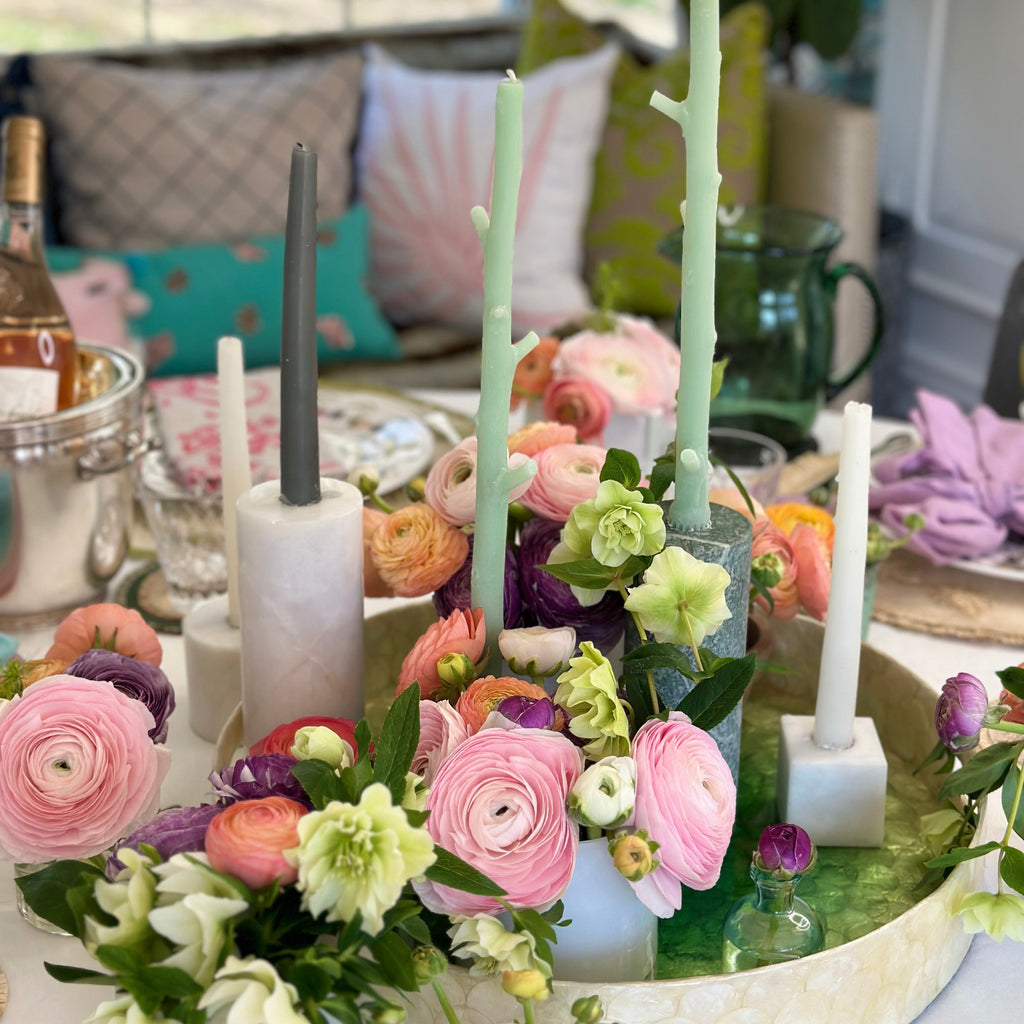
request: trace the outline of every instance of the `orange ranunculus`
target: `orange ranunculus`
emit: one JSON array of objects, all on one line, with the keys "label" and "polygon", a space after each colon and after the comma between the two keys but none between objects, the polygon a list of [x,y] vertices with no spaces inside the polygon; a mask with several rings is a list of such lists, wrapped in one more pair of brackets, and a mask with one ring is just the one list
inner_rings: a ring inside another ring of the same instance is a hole
[{"label": "orange ranunculus", "polygon": [[418,640],[404,660],[400,670],[396,696],[414,682],[419,683],[421,699],[440,699],[439,691],[442,685],[437,668],[439,662],[447,655],[466,655],[471,663],[477,664],[483,656],[486,640],[483,610],[478,608],[474,611],[456,609],[446,618],[432,624]]},{"label": "orange ranunculus", "polygon": [[536,347],[518,362],[514,373],[510,403],[510,408],[514,410],[526,399],[541,397],[552,376],[552,363],[560,344],[559,339],[553,336],[541,336]]},{"label": "orange ranunculus", "polygon": [[364,595],[368,597],[390,597],[394,596],[392,589],[382,579],[371,554],[371,540],[374,533],[387,519],[387,514],[381,510],[364,506],[362,514],[363,548],[364,559],[363,566]]},{"label": "orange ranunculus", "polygon": [[370,555],[382,581],[399,597],[416,597],[431,593],[447,581],[465,561],[469,550],[468,537],[459,529],[449,524],[430,506],[424,503],[414,503],[392,513],[374,530],[370,543]]},{"label": "orange ranunculus", "polygon": [[162,649],[157,635],[137,611],[112,603],[102,603],[79,608],[72,612],[57,626],[53,643],[45,655],[44,659],[61,659],[70,663],[81,654],[95,647],[104,647],[133,658],[159,666],[162,658]]},{"label": "orange ranunculus", "polygon": [[752,516],[751,511],[739,490],[734,487],[716,487],[709,489],[708,496],[710,502],[730,508],[738,512],[753,523],[765,515],[765,509],[757,499],[750,496],[754,511]]},{"label": "orange ranunculus", "polygon": [[508,447],[510,455],[519,453],[531,458],[541,451],[556,444],[574,443],[578,440],[576,428],[571,425],[550,421],[537,421],[526,425],[508,437]]},{"label": "orange ranunculus", "polygon": [[789,538],[797,568],[797,590],[800,604],[807,613],[822,622],[826,617],[831,580],[830,558],[826,543],[810,523],[798,522]]},{"label": "orange ranunculus", "polygon": [[238,878],[252,889],[262,889],[277,879],[284,886],[296,881],[298,869],[287,861],[283,852],[299,846],[298,823],[308,809],[296,801],[280,796],[270,796],[259,799],[243,800],[230,805],[210,821],[205,836],[205,850],[212,868]]},{"label": "orange ranunculus", "polygon": [[[538,699],[551,699],[543,687],[515,677],[502,677],[486,676],[475,680],[459,697],[456,708],[466,722],[471,732],[476,734],[490,713],[496,710],[501,701],[510,696],[522,696]],[[554,731],[561,731],[564,724],[564,715],[560,708],[556,708]]]},{"label": "orange ranunculus", "polygon": [[788,536],[792,536],[795,528],[799,523],[804,523],[812,527],[824,541],[828,557],[831,558],[835,527],[832,515],[825,509],[816,505],[800,502],[787,502],[767,505],[764,513]]}]

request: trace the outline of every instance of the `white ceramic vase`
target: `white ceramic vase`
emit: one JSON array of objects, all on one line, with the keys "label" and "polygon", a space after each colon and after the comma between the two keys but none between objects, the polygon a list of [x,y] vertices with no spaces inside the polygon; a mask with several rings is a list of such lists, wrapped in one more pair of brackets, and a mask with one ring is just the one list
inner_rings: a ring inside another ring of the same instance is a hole
[{"label": "white ceramic vase", "polygon": [[643,981],[653,978],[657,951],[657,918],[637,897],[631,885],[615,868],[604,836],[580,842],[573,878],[563,898],[565,919],[572,919],[570,925],[556,929],[557,943],[553,946],[555,979],[562,981],[597,982]]}]

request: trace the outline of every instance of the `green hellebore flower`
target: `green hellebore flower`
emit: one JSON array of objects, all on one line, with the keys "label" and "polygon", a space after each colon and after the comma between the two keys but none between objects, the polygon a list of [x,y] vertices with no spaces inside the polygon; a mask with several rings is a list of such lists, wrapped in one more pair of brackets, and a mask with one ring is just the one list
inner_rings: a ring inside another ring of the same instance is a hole
[{"label": "green hellebore flower", "polygon": [[580,654],[570,660],[570,667],[558,677],[555,702],[571,716],[568,725],[570,732],[578,738],[587,741],[582,749],[589,760],[598,760],[611,756],[626,756],[629,752],[629,725],[625,710],[617,694],[618,683],[610,662],[587,640],[580,644]]},{"label": "green hellebore flower", "polygon": [[720,565],[700,561],[680,547],[670,546],[655,556],[644,576],[644,582],[630,591],[624,607],[638,615],[645,630],[653,634],[657,641],[697,647],[708,636],[713,635],[724,621],[732,617],[724,596],[730,580],[729,572]]},{"label": "green hellebore flower", "polygon": [[1006,892],[1002,893],[976,892],[963,899],[956,913],[963,917],[964,930],[970,934],[984,931],[997,942],[1007,936],[1018,941],[1024,941],[1024,897],[1015,893]]},{"label": "green hellebore flower", "polygon": [[562,542],[581,558],[592,556],[603,565],[614,568],[622,564],[631,556],[651,556],[663,548],[666,535],[662,509],[659,505],[645,503],[641,492],[629,490],[618,481],[606,480],[600,484],[595,498],[576,505],[562,531]]}]

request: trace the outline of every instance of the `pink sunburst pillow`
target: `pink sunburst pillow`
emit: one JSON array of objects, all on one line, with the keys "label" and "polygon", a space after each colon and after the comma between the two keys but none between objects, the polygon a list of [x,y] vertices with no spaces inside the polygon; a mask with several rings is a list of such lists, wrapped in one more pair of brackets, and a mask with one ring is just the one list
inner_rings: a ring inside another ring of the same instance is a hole
[{"label": "pink sunburst pillow", "polygon": [[[392,323],[437,323],[473,329],[480,328],[483,305],[483,250],[469,217],[472,206],[490,207],[496,86],[503,76],[496,72],[441,72],[409,68],[379,48],[368,47],[364,81],[365,103],[356,154],[357,194],[370,210],[371,290]],[[611,44],[589,55],[559,59],[524,78],[523,157],[515,248],[512,305],[514,333],[547,328],[591,308],[582,278],[582,234],[591,195],[593,161],[605,124],[611,78],[619,57],[618,47]]]}]

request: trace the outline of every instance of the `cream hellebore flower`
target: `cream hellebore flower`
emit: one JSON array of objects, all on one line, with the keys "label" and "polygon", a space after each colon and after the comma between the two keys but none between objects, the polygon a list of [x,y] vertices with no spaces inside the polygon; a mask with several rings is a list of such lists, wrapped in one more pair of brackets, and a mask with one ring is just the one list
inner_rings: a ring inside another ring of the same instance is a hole
[{"label": "cream hellebore flower", "polygon": [[154,937],[147,916],[155,903],[157,878],[150,870],[151,861],[133,848],[126,847],[118,851],[118,857],[125,866],[114,883],[98,878],[94,886],[94,895],[101,909],[116,919],[117,925],[105,925],[88,916],[84,919],[85,932],[83,943],[92,956],[99,945],[106,945],[124,948],[136,948],[145,944]]},{"label": "cream hellebore flower", "polygon": [[967,896],[962,900],[956,913],[962,917],[964,930],[969,934],[985,931],[993,940],[1000,941],[1005,937],[1024,942],[1024,897],[1015,893],[1006,892],[1002,893],[977,892]]},{"label": "cream hellebore flower", "polygon": [[498,636],[498,645],[502,656],[514,673],[535,678],[552,676],[562,671],[576,649],[576,630],[569,626],[554,627],[531,626],[501,630]]},{"label": "cream hellebore flower", "polygon": [[626,824],[632,816],[635,802],[636,765],[632,758],[625,756],[608,756],[589,766],[580,776],[570,791],[568,799],[568,810],[580,824],[588,827],[611,828]]},{"label": "cream hellebore flower", "polygon": [[425,811],[429,790],[422,777],[411,771],[406,773],[405,786],[401,807],[407,811]]},{"label": "cream hellebore flower", "polygon": [[298,1009],[299,995],[293,985],[282,980],[271,963],[262,959],[248,958],[244,960],[234,956],[228,956],[224,966],[217,971],[213,982],[199,1000],[198,1009],[207,1011],[206,1024],[263,1024],[308,1024],[308,1020]]},{"label": "cream hellebore flower", "polygon": [[86,1018],[85,1024],[181,1024],[176,1018],[153,1018],[139,1007],[132,995],[126,993],[111,1000],[101,1002],[90,1017]]},{"label": "cream hellebore flower", "polygon": [[310,812],[299,821],[299,848],[285,852],[289,862],[298,866],[297,886],[303,894],[302,906],[316,916],[326,913],[326,921],[350,921],[359,911],[362,916],[362,928],[369,935],[377,935],[383,927],[383,914],[396,903],[407,881],[422,874],[436,859],[433,840],[427,831],[410,825],[403,809],[392,804],[388,787],[375,782],[363,791],[358,806],[332,800],[323,810]]},{"label": "cream hellebore flower", "polygon": [[656,641],[698,647],[706,637],[715,633],[725,620],[732,617],[726,603],[725,593],[730,581],[729,572],[720,565],[701,561],[680,547],[670,546],[654,557],[643,578],[643,583],[630,591],[625,602],[626,609],[637,614],[645,630],[653,634]]},{"label": "cream hellebore flower", "polygon": [[561,541],[580,557],[593,557],[604,566],[615,568],[632,556],[650,556],[661,550],[667,537],[660,505],[645,503],[641,492],[628,489],[618,481],[606,480],[599,485],[596,497],[576,505],[563,529]]},{"label": "cream hellebore flower", "polygon": [[463,959],[472,958],[473,962],[469,973],[474,976],[486,976],[497,972],[539,970],[545,973],[545,977],[551,977],[551,967],[536,954],[535,938],[531,933],[507,930],[499,919],[486,913],[479,913],[470,917],[458,916],[453,917],[454,925],[448,933],[451,938],[453,953]]},{"label": "cream hellebore flower", "polygon": [[296,731],[290,751],[291,755],[299,760],[316,759],[324,761],[336,769],[350,767],[354,762],[354,753],[351,746],[335,732],[326,726],[305,726]]},{"label": "cream hellebore flower", "polygon": [[597,760],[608,756],[625,755],[629,753],[629,723],[623,706],[617,694],[618,683],[610,662],[587,640],[580,645],[580,654],[571,659],[569,669],[558,677],[555,702],[571,715],[568,725],[570,732],[580,739],[587,741],[582,748],[588,760]]},{"label": "cream hellebore flower", "polygon": [[190,894],[201,894],[236,899],[240,894],[240,890],[220,874],[212,869],[204,852],[174,854],[167,862],[156,865],[151,869],[161,880],[157,883],[158,905],[167,905]]}]

